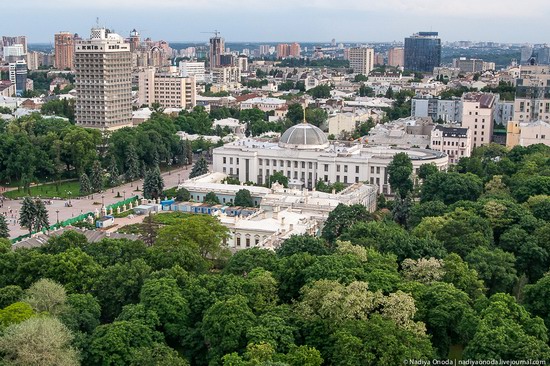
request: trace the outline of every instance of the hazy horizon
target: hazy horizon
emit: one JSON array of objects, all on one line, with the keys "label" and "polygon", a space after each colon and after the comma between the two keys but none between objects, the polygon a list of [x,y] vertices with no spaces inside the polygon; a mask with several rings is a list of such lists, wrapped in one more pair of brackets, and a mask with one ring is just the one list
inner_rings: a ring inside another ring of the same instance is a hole
[{"label": "hazy horizon", "polygon": [[134,27],[146,38],[170,40],[193,39],[193,41],[169,41],[177,43],[206,42],[211,35],[207,33],[218,29],[227,42],[244,43],[294,42],[328,43],[334,38],[337,42],[357,43],[402,41],[406,37],[419,31],[438,31],[443,42],[463,41],[509,43],[547,43],[550,25],[546,20],[550,14],[550,2],[539,0],[526,0],[521,3],[521,11],[517,11],[519,2],[510,0],[489,0],[482,2],[472,0],[450,3],[438,0],[391,0],[367,2],[355,0],[341,0],[337,3],[327,0],[309,0],[307,4],[288,0],[265,2],[257,0],[242,0],[237,3],[226,0],[212,0],[204,2],[185,0],[158,0],[152,3],[147,0],[95,0],[93,4],[86,2],[67,2],[63,0],[22,0],[2,4],[4,13],[13,15],[4,18],[1,33],[5,35],[27,35],[30,43],[52,44],[54,32],[69,31],[88,38],[90,28],[96,25],[96,16],[101,24],[126,37]]}]

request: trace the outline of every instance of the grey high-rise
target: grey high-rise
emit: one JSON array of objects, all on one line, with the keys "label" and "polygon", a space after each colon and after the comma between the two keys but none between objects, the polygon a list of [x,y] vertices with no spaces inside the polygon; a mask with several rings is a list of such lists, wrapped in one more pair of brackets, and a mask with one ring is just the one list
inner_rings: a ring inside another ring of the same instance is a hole
[{"label": "grey high-rise", "polygon": [[440,66],[441,58],[441,40],[438,36],[438,32],[420,32],[409,37],[405,38],[404,51],[404,57],[405,69],[410,71],[419,72],[432,73],[434,68]]},{"label": "grey high-rise", "polygon": [[77,93],[76,106],[76,123],[81,126],[106,130],[112,130],[132,125],[132,58],[129,44],[124,42],[122,37],[103,28],[93,28],[90,39],[77,41],[75,45],[75,55],[74,66],[76,73],[76,89]]}]

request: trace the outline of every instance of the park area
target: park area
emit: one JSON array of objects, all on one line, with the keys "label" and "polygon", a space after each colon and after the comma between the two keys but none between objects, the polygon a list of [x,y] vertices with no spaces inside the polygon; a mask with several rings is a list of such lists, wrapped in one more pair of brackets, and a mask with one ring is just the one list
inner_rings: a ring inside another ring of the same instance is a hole
[{"label": "park area", "polygon": [[15,189],[4,193],[4,196],[11,199],[15,199],[22,198],[26,196],[45,198],[55,198],[68,199],[80,196],[80,186],[78,181],[65,181],[57,184],[53,183],[44,184],[32,186],[30,188],[30,193],[22,188]]}]

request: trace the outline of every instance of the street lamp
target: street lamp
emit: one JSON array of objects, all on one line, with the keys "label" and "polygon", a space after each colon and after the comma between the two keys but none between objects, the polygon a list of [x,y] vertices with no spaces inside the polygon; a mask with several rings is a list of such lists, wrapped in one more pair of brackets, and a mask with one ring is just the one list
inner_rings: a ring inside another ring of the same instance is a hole
[{"label": "street lamp", "polygon": [[123,200],[126,200],[126,192],[127,191],[123,190]]},{"label": "street lamp", "polygon": [[178,184],[182,183],[181,182],[180,177],[181,174],[179,173],[177,174],[178,178]]},{"label": "street lamp", "polygon": [[59,213],[60,211],[58,209],[54,212],[56,212],[56,221],[58,225],[59,223]]},{"label": "street lamp", "polygon": [[68,203],[69,207],[72,207],[71,201],[71,197],[72,193],[73,192],[69,191],[67,192],[69,201]]},{"label": "street lamp", "polygon": [[106,196],[103,195],[101,196],[102,200],[102,210],[105,206],[104,205],[104,197]]}]

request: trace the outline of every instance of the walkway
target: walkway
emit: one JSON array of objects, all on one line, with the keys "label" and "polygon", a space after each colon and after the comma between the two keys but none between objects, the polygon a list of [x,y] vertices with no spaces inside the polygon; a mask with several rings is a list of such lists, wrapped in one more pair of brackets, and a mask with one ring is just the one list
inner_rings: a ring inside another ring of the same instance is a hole
[{"label": "walkway", "polygon": [[[110,188],[100,194],[96,194],[85,197],[73,198],[70,201],[73,207],[64,207],[68,200],[51,200],[51,205],[46,205],[49,215],[50,224],[54,224],[58,221],[63,221],[87,212],[94,212],[101,209],[102,204],[109,205],[130,197],[134,195],[142,195],[142,188],[143,180],[139,180],[134,182],[125,184],[112,189]],[[0,214],[4,214],[8,222],[10,233],[10,237],[14,238],[28,233],[28,230],[20,227],[18,221],[22,200],[14,200],[4,199],[2,208],[0,206]],[[190,164],[187,168],[183,168],[163,173],[162,175],[166,189],[176,186],[188,178],[192,166]],[[141,191],[135,191],[138,186]],[[116,197],[119,192],[121,197]]]}]

